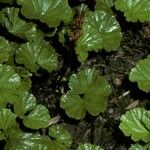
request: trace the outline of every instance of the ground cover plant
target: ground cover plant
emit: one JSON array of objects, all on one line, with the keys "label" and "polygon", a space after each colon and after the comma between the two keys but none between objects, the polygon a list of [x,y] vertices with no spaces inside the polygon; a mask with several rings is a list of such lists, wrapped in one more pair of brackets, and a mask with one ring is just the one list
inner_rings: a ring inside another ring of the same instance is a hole
[{"label": "ground cover plant", "polygon": [[150,109],[150,59],[149,55],[150,47],[150,0],[144,0],[86,0],[0,0],[0,148],[6,150],[67,150],[71,149],[84,150],[150,150]]}]

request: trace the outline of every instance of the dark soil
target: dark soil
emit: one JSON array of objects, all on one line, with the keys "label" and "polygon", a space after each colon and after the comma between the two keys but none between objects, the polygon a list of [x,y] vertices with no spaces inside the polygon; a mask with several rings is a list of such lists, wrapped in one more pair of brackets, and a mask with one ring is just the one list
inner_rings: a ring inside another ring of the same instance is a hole
[{"label": "dark soil", "polygon": [[[135,66],[135,63],[144,58],[146,58],[150,51],[150,23],[129,23],[121,21],[120,23],[122,27],[122,41],[119,49],[115,52],[108,53],[104,51],[98,53],[92,52],[89,53],[89,57],[85,63],[81,64],[77,61],[75,53],[71,50],[62,49],[61,44],[56,47],[58,52],[62,55],[64,61],[59,61],[61,62],[58,70],[49,75],[47,72],[40,72],[40,76],[35,76],[32,78],[33,84],[32,89],[32,93],[37,97],[38,103],[42,104],[48,108],[52,117],[60,116],[59,123],[64,123],[66,127],[71,134],[73,139],[72,149],[76,149],[78,144],[88,142],[94,144],[100,145],[106,150],[127,150],[133,142],[129,137],[125,137],[119,128],[120,120],[121,115],[125,113],[128,110],[137,106],[143,107],[150,110],[150,93],[146,93],[138,89],[137,84],[129,81],[128,76],[131,68]],[[87,115],[85,119],[78,121],[67,117],[63,110],[59,106],[60,97],[69,89],[67,83],[71,74],[86,68],[94,68],[98,70],[101,75],[105,75],[112,87],[113,91],[108,101],[108,107],[106,112],[94,117]],[[59,51],[61,46],[61,53]]]}]

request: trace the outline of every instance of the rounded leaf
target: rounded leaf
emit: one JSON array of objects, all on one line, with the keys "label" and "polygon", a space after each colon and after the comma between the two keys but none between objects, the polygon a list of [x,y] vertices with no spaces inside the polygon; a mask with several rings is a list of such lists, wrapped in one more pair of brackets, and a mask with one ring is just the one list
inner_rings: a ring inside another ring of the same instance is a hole
[{"label": "rounded leaf", "polygon": [[150,125],[146,123],[148,123],[150,122],[146,120],[150,120],[150,116],[146,116],[147,111],[141,108],[136,108],[126,112],[126,114],[121,117],[121,121],[122,121],[119,127],[120,127],[120,128],[126,136],[131,136],[132,140],[134,140],[136,142],[140,140],[143,140],[145,142],[150,142],[150,130],[149,130],[145,127]]},{"label": "rounded leaf", "polygon": [[42,136],[39,134],[23,133],[22,134],[18,134],[18,135],[12,138],[10,137],[7,141],[6,145],[5,146],[5,150],[50,150],[53,145],[50,139],[46,136]]},{"label": "rounded leaf", "polygon": [[0,129],[5,130],[11,127],[15,124],[16,120],[16,115],[13,113],[12,113],[10,109],[2,108],[0,110]]},{"label": "rounded leaf", "polygon": [[145,145],[146,146],[143,146],[137,143],[138,144],[132,144],[130,148],[128,149],[131,150],[148,150],[150,145],[149,143],[149,146]]},{"label": "rounded leaf", "polygon": [[68,22],[70,22],[72,18],[72,11],[68,4],[68,1],[66,0],[32,0],[17,0],[18,4],[22,5],[22,9],[21,10],[22,14],[28,18],[33,19],[38,19],[42,22],[46,23],[49,27],[54,27],[58,26],[61,21]]},{"label": "rounded leaf", "polygon": [[13,66],[14,69],[16,73],[18,73],[21,79],[21,85],[24,90],[29,91],[32,85],[32,82],[30,78],[32,75],[28,70],[24,68],[19,66],[20,67],[16,66]]},{"label": "rounded leaf", "polygon": [[61,125],[55,124],[57,125],[52,125],[49,129],[49,135],[54,138],[60,142],[64,144],[68,147],[70,147],[72,143],[72,139],[70,133]]},{"label": "rounded leaf", "polygon": [[146,92],[150,92],[150,68],[149,70],[150,66],[150,58],[146,58],[148,59],[141,60],[137,63],[135,67],[133,68],[132,69],[129,75],[129,79],[134,82],[138,82],[138,84],[139,88],[145,91]]},{"label": "rounded leaf", "polygon": [[58,62],[57,59],[57,54],[55,52],[53,47],[52,47],[46,42],[42,40],[36,40],[38,41],[28,42],[26,44],[22,44],[20,48],[16,51],[16,59],[17,63],[22,64],[24,64],[26,68],[30,70],[31,72],[35,72],[39,69],[40,65],[43,69],[45,69],[50,72],[56,69],[57,67]]},{"label": "rounded leaf", "polygon": [[35,106],[36,104],[36,97],[35,99],[34,95],[30,94],[27,92],[21,89],[21,91],[18,96],[18,99],[14,101],[14,108],[15,114],[16,114],[21,118],[23,118],[25,113],[28,111],[32,110]]},{"label": "rounded leaf", "polygon": [[30,40],[34,40],[35,38],[39,38],[38,39],[43,37],[42,31],[41,33],[40,31],[36,29],[36,26],[31,23],[28,23],[19,18],[19,9],[17,8],[13,8],[13,7],[11,8],[6,8],[2,9],[2,10],[0,14],[0,21],[4,27],[6,27],[8,31],[16,36]]},{"label": "rounded leaf", "polygon": [[11,53],[11,48],[9,42],[2,37],[0,37],[0,64],[7,61],[9,57],[10,51]]},{"label": "rounded leaf", "polygon": [[97,11],[85,13],[84,20],[83,18],[83,23],[81,31],[81,35],[79,39],[77,40],[76,45],[76,52],[80,61],[84,61],[87,57],[88,55],[88,51],[93,51],[91,50],[98,51],[98,49],[104,49],[108,51],[115,50],[119,48],[121,37],[120,28],[119,24],[115,18],[112,14],[113,13],[109,13],[103,10],[95,10]]},{"label": "rounded leaf", "polygon": [[48,111],[47,108],[46,108],[42,105],[37,105],[25,118],[24,116],[23,122],[25,126],[33,129],[45,128],[49,126],[50,116]]},{"label": "rounded leaf", "polygon": [[107,8],[111,8],[115,3],[115,0],[96,0],[96,2],[95,9],[98,10],[106,10],[110,11],[112,10]]},{"label": "rounded leaf", "polygon": [[82,71],[77,74],[73,74],[70,78],[69,82],[69,86],[71,90],[66,93],[66,94],[62,96],[61,100],[60,105],[63,109],[65,109],[67,115],[73,118],[77,119],[81,119],[85,117],[86,111],[90,113],[91,115],[95,116],[99,114],[100,112],[104,112],[106,110],[107,102],[107,98],[110,94],[111,92],[111,88],[106,79],[105,78],[105,77],[99,75],[98,72],[93,69],[87,69]]},{"label": "rounded leaf", "polygon": [[69,117],[77,119],[81,119],[85,117],[86,113],[86,111],[84,109],[84,105],[83,101],[78,94],[77,94],[72,91],[68,91],[66,94],[61,97],[60,106],[61,108],[65,109],[65,112]]},{"label": "rounded leaf", "polygon": [[17,88],[19,88],[20,84],[20,76],[16,73],[15,72],[12,68],[12,67],[5,65],[0,64],[0,107],[3,108],[5,107],[8,102],[12,102],[15,98],[16,99]]},{"label": "rounded leaf", "polygon": [[150,21],[150,1],[148,0],[116,0],[115,5],[116,9],[120,10],[120,11],[124,12],[125,18],[126,16],[127,21],[137,22],[138,20],[142,22],[146,21]]},{"label": "rounded leaf", "polygon": [[11,89],[12,90],[15,88],[19,87],[20,83],[20,78],[18,74],[16,73],[15,72],[10,66],[0,64],[0,89],[3,90]]}]

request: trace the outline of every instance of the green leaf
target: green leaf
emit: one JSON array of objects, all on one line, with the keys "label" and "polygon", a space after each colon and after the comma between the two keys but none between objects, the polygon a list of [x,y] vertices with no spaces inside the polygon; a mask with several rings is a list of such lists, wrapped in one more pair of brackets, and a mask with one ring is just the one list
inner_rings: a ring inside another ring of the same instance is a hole
[{"label": "green leaf", "polygon": [[120,127],[120,128],[126,136],[131,136],[131,139],[135,141],[136,142],[140,140],[144,141],[145,142],[150,142],[150,130],[146,127],[150,125],[146,123],[149,123],[150,117],[150,116],[145,115],[148,113],[148,115],[150,115],[149,111],[147,111],[141,108],[136,108],[126,112],[126,114],[121,117],[121,121],[122,121],[119,127]]},{"label": "green leaf", "polygon": [[16,73],[18,73],[21,79],[21,85],[24,90],[29,91],[32,85],[32,82],[30,78],[32,75],[33,74],[29,73],[29,71],[24,68],[19,66],[19,67],[14,65],[13,67]]},{"label": "green leaf", "polygon": [[48,111],[47,108],[46,108],[42,105],[37,105],[31,112],[30,114],[25,117],[24,116],[23,122],[25,126],[33,129],[45,128],[49,126],[50,116]]},{"label": "green leaf", "polygon": [[111,88],[106,79],[105,78],[105,77],[99,75],[98,72],[93,69],[87,69],[82,71],[77,74],[74,74],[70,77],[69,86],[71,90],[69,91],[64,95],[61,98],[60,106],[64,109],[65,109],[67,115],[70,117],[77,119],[81,119],[85,117],[86,111],[92,115],[95,116],[99,114],[100,112],[104,112],[106,110],[107,102],[107,98],[110,94],[111,92]]},{"label": "green leaf", "polygon": [[26,68],[30,70],[32,72],[36,72],[41,66],[44,70],[45,69],[50,72],[56,69],[58,64],[57,58],[57,54],[55,52],[54,48],[52,47],[46,42],[42,40],[36,40],[38,41],[28,42],[26,43],[21,45],[21,46],[16,52],[16,59],[17,63],[22,64],[24,64]]},{"label": "green leaf", "polygon": [[21,134],[19,134],[12,138],[10,137],[7,141],[6,145],[5,146],[5,150],[50,150],[53,145],[52,144],[51,140],[46,136],[42,136],[39,134],[23,133]]},{"label": "green leaf", "polygon": [[37,133],[36,134],[19,132],[15,132],[15,133],[11,135],[9,139],[8,138],[5,146],[5,150],[69,150],[66,147],[59,142],[57,141],[51,141],[51,139],[47,136],[41,135]]},{"label": "green leaf", "polygon": [[96,145],[88,144],[90,143],[86,143],[84,144],[80,144],[77,150],[102,150],[104,149],[100,148],[100,146]]},{"label": "green leaf", "polygon": [[116,0],[115,5],[116,9],[121,11],[124,12],[125,18],[126,16],[127,21],[137,22],[138,20],[142,22],[146,21],[150,21],[150,1],[148,0]]},{"label": "green leaf", "polygon": [[10,66],[0,64],[0,90],[5,90],[10,89],[14,90],[12,89],[19,87],[20,83],[20,78],[18,74],[16,73],[15,72]]},{"label": "green leaf", "polygon": [[31,94],[30,94],[27,92],[21,89],[20,93],[19,94],[18,98],[15,102],[14,100],[14,108],[15,114],[16,114],[21,118],[23,118],[25,113],[28,111],[32,110],[35,106],[36,104],[36,98]]},{"label": "green leaf", "polygon": [[120,27],[114,16],[110,13],[107,12],[103,10],[96,10],[98,11],[86,13],[83,22],[83,26],[81,31],[81,35],[76,44],[76,52],[80,61],[85,61],[88,55],[88,51],[93,51],[91,50],[98,51],[98,49],[105,49],[106,51],[117,50],[120,44],[121,37],[120,28]]},{"label": "green leaf", "polygon": [[13,113],[12,113],[10,109],[2,108],[0,110],[0,129],[4,130],[4,131],[9,128],[13,126],[15,124],[16,120],[16,115]]},{"label": "green leaf", "polygon": [[72,17],[72,13],[71,9],[68,4],[68,1],[66,0],[32,0],[17,0],[18,4],[22,5],[22,9],[21,10],[22,14],[28,18],[33,19],[38,19],[42,22],[46,23],[49,27],[54,27],[58,26],[61,21],[67,22],[66,23],[71,21]]},{"label": "green leaf", "polygon": [[148,130],[150,131],[150,111],[147,111],[145,115],[143,116],[142,121],[145,125]]},{"label": "green leaf", "polygon": [[66,38],[64,37],[68,36],[68,35],[70,31],[69,26],[65,26],[65,28],[64,26],[62,30],[58,32],[59,40],[59,42],[63,44],[64,47],[65,45]]},{"label": "green leaf", "polygon": [[0,64],[7,61],[9,57],[11,50],[11,48],[9,42],[2,37],[0,35]]},{"label": "green leaf", "polygon": [[65,111],[65,112],[69,117],[77,119],[81,119],[85,117],[86,113],[86,110],[84,110],[84,105],[83,101],[78,94],[77,94],[72,91],[68,91],[65,95],[61,97],[60,107],[66,110]]},{"label": "green leaf", "polygon": [[145,92],[149,92],[150,90],[150,68],[149,70],[150,66],[150,58],[146,58],[148,59],[140,60],[136,65],[131,71],[129,75],[129,79],[134,82],[138,82],[138,84],[139,88],[145,91]]},{"label": "green leaf", "polygon": [[143,146],[137,143],[138,144],[132,144],[130,148],[128,149],[131,150],[149,150],[150,146],[150,143],[147,144]]},{"label": "green leaf", "polygon": [[43,38],[43,36],[42,32],[41,32],[35,28],[37,27],[31,23],[27,23],[21,19],[20,19],[18,15],[19,11],[19,9],[17,8],[5,8],[1,11],[0,16],[0,23],[5,27],[6,27],[9,32],[13,34],[22,38],[30,40],[34,40],[36,38]]},{"label": "green leaf", "polygon": [[20,84],[20,76],[16,73],[15,72],[12,68],[12,67],[5,65],[0,64],[0,96],[1,94],[0,99],[0,108],[2,108],[6,106],[7,102],[9,102],[13,100],[14,99],[16,99],[17,88],[19,88]]},{"label": "green leaf", "polygon": [[[96,2],[95,9],[98,10],[107,10],[107,9],[112,7],[115,3],[115,0],[96,0]],[[111,9],[110,10],[111,12]]]},{"label": "green leaf", "polygon": [[[55,139],[52,143],[52,145],[50,149],[51,150],[69,150],[67,147],[58,141],[56,140]],[[52,148],[52,146],[53,146],[53,147]]]},{"label": "green leaf", "polygon": [[54,138],[60,142],[64,144],[68,147],[70,147],[72,143],[72,139],[70,133],[61,125],[55,124],[57,125],[52,125],[49,129],[49,135]]}]

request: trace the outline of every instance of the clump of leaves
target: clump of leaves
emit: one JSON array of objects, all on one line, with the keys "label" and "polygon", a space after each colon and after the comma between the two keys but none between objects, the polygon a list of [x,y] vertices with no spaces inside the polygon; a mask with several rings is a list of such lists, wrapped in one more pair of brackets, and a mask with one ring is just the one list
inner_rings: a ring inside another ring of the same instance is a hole
[{"label": "clump of leaves", "polygon": [[105,77],[99,75],[97,71],[93,69],[88,69],[80,71],[78,74],[73,74],[70,78],[69,82],[69,86],[70,90],[64,95],[61,98],[60,106],[64,109],[65,109],[66,114],[70,117],[77,119],[81,119],[85,117],[86,113],[87,112],[92,115],[95,116],[99,114],[100,112],[104,112],[106,110],[107,104],[107,98],[110,94],[111,92],[111,88]]},{"label": "clump of leaves", "polygon": [[[143,145],[138,144],[132,144],[130,148],[130,150],[139,149],[145,149],[145,150],[149,149],[150,145],[150,111],[148,111],[142,108],[134,108],[136,109],[131,109],[131,110],[126,112],[126,114],[121,117],[121,121],[122,121],[119,127],[121,127],[120,128],[126,136],[131,136],[131,139],[136,142],[140,141],[141,140],[145,142],[147,144]],[[130,73],[129,75],[129,79],[134,82],[137,82],[138,84],[139,88],[146,92],[149,92],[150,90],[150,73],[149,69],[150,65],[150,58],[148,58],[139,61],[134,68],[132,68]]]},{"label": "clump of leaves", "polygon": [[[120,44],[121,38],[121,31],[120,26],[111,8],[113,6],[119,10],[123,11],[128,21],[149,21],[150,17],[149,0],[138,1],[102,0],[96,0],[95,10],[91,11],[87,6],[83,5],[76,7],[70,7],[67,0],[51,0],[47,1],[39,0],[0,0],[0,3],[4,3],[4,8],[2,5],[0,12],[0,27],[4,27],[0,38],[0,140],[5,140],[5,150],[22,150],[26,149],[31,150],[35,149],[38,150],[66,150],[71,147],[72,139],[68,131],[61,125],[54,125],[49,127],[50,123],[50,112],[42,105],[37,103],[36,98],[29,92],[32,85],[31,76],[36,74],[39,69],[43,69],[50,73],[55,70],[57,70],[58,64],[58,55],[52,45],[54,44],[52,38],[59,37],[57,42],[62,43],[63,47],[61,48],[71,51],[72,49],[66,41],[68,40],[67,35],[69,36],[73,32],[73,36],[69,40],[70,43],[74,42],[74,48],[78,59],[81,63],[87,59],[89,50],[97,52],[103,49],[108,52],[117,50]],[[107,99],[111,92],[111,88],[106,79],[93,69],[86,69],[77,74],[73,74],[70,78],[69,85],[70,90],[66,94],[61,97],[60,105],[66,112],[68,116],[77,119],[85,118],[86,112],[94,116],[106,110],[107,104]],[[130,79],[138,82],[140,88],[147,92],[149,89],[149,84],[145,83],[150,80],[147,75],[149,66],[149,60],[145,60],[141,62],[131,72]],[[102,149],[98,146],[85,143],[79,145],[78,149],[82,150],[95,149],[101,150]],[[149,127],[146,120],[140,117],[138,121],[143,123],[144,125],[142,132],[148,133]],[[42,128],[49,128],[48,135],[41,135],[39,131]],[[45,25],[48,30],[53,29],[53,32],[49,31],[46,34],[41,28],[39,24]],[[143,137],[139,138],[147,143],[147,134]],[[77,28],[74,33],[70,27],[72,25]],[[147,115],[146,118],[149,118],[149,113],[143,113]],[[20,122],[23,127],[20,129]],[[47,37],[51,37],[47,41]],[[30,132],[26,131],[30,128]],[[131,135],[130,131],[127,135]],[[136,137],[133,133],[133,137],[136,138]],[[141,83],[142,80],[145,84]],[[140,147],[139,143],[137,146]],[[138,76],[140,75],[140,80]]]}]

